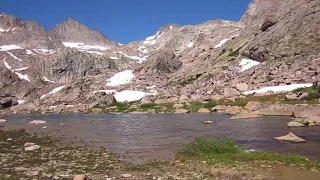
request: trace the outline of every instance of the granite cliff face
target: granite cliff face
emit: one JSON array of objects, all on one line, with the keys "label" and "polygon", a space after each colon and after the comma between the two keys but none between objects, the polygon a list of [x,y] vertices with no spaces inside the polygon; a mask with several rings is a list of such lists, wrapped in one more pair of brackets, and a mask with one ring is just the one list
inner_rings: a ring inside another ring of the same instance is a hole
[{"label": "granite cliff face", "polygon": [[[25,101],[24,106],[30,102],[35,102],[30,107],[54,106],[60,103],[67,104],[92,104],[97,98],[86,97],[93,92],[113,89],[118,91],[129,90],[157,92],[158,96],[148,97],[148,102],[165,102],[205,100],[243,96],[244,91],[265,87],[301,83],[310,83],[320,80],[320,56],[319,52],[320,44],[320,2],[312,0],[254,0],[250,5],[239,22],[235,22],[223,20],[213,20],[197,25],[180,26],[175,24],[170,24],[160,28],[157,32],[143,40],[122,45],[110,40],[104,35],[72,19],[68,19],[47,32],[37,23],[33,21],[23,21],[13,16],[1,14],[0,19],[0,73],[1,101],[0,105],[5,106],[14,105]],[[128,69],[132,70],[135,77],[129,83],[125,83],[116,87],[109,87],[105,82],[116,73]],[[48,97],[50,100],[39,99],[41,96],[60,86],[67,86],[67,89]],[[252,61],[255,65],[245,70],[243,66]],[[62,96],[69,96],[68,100],[63,100]]]}]

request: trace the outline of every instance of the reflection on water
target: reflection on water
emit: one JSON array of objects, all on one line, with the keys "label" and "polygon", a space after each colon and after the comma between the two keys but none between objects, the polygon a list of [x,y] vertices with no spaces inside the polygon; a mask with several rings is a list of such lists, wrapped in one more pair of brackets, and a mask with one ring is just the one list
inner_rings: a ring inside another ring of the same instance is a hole
[{"label": "reflection on water", "polygon": [[[123,156],[123,158],[129,161],[139,162],[147,160],[158,159],[164,160],[172,158],[177,150],[186,143],[191,141],[197,137],[230,138],[235,140],[247,149],[253,149],[264,150],[270,152],[300,154],[312,159],[320,160],[320,127],[292,128],[287,128],[287,122],[291,119],[288,117],[265,117],[248,120],[229,120],[230,116],[222,114],[146,114],[140,115],[122,114],[51,114],[45,115],[15,115],[9,117],[9,122],[5,125],[15,128],[26,128],[38,132],[43,132],[55,135],[63,135],[68,141],[78,137],[88,144],[95,147],[106,146],[112,151]],[[285,135],[290,132],[292,132],[308,141],[306,143],[296,144],[272,140],[276,136]],[[41,129],[42,126],[32,125],[27,125],[27,118],[46,120],[48,129]],[[211,125],[206,125],[201,122],[206,120],[212,120],[217,122]]]}]

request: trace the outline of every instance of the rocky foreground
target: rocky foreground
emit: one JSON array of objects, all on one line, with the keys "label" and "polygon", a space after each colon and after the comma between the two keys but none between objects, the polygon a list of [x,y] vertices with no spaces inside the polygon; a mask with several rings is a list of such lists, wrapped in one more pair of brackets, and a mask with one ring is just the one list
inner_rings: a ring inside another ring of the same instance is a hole
[{"label": "rocky foreground", "polygon": [[1,158],[0,165],[0,179],[72,179],[76,180],[93,179],[109,180],[114,179],[272,179],[292,179],[284,172],[292,172],[299,177],[303,176],[310,180],[320,176],[317,166],[306,160],[295,158],[303,163],[312,164],[312,171],[306,170],[303,166],[295,165],[290,167],[282,165],[280,162],[274,163],[265,161],[253,162],[242,162],[236,161],[225,164],[213,163],[212,159],[208,159],[199,157],[196,161],[192,158],[185,158],[179,157],[173,162],[159,162],[155,161],[137,165],[129,164],[124,162],[105,148],[97,149],[90,149],[79,143],[67,144],[62,144],[59,138],[55,138],[47,136],[39,136],[35,134],[29,133],[24,130],[0,130],[0,154]]}]

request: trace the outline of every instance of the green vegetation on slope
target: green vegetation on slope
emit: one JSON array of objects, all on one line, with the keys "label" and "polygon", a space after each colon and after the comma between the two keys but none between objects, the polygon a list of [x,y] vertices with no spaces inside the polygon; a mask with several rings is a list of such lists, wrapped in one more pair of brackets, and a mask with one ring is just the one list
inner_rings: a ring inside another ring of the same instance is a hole
[{"label": "green vegetation on slope", "polygon": [[310,161],[302,157],[294,155],[283,155],[270,153],[260,152],[247,152],[242,148],[236,144],[233,140],[227,139],[216,139],[198,138],[190,143],[185,145],[183,149],[177,153],[178,157],[187,158],[202,158],[210,163],[215,164],[226,164],[224,165],[232,164],[236,162],[243,162],[248,163],[252,162],[253,163],[257,161],[279,162],[284,163],[287,165],[292,165],[303,166],[309,168],[315,168],[320,169],[320,162],[316,162]]}]

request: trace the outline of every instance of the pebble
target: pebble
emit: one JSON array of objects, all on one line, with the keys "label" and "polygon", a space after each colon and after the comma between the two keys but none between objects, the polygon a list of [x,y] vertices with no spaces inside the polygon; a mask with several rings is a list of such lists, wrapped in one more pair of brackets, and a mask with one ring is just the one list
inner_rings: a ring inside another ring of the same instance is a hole
[{"label": "pebble", "polygon": [[31,121],[27,124],[35,124],[33,125],[44,124],[48,122],[41,120],[34,120],[32,121]]},{"label": "pebble", "polygon": [[43,126],[42,129],[46,129],[47,127],[48,126]]},{"label": "pebble", "polygon": [[124,178],[129,178],[133,176],[130,174],[122,174],[121,177]]},{"label": "pebble", "polygon": [[208,120],[210,121],[205,121],[202,123],[207,124],[213,124],[215,122]]},{"label": "pebble", "polygon": [[28,147],[36,145],[35,143],[27,142],[24,144],[24,147]]},{"label": "pebble", "polygon": [[7,141],[13,141],[13,139],[9,138],[8,137]]},{"label": "pebble", "polygon": [[73,180],[86,180],[87,179],[85,175],[75,175],[73,178]]},{"label": "pebble", "polygon": [[40,149],[42,148],[38,145],[32,145],[34,146],[26,147],[25,146],[25,151],[31,151],[39,149]]}]

